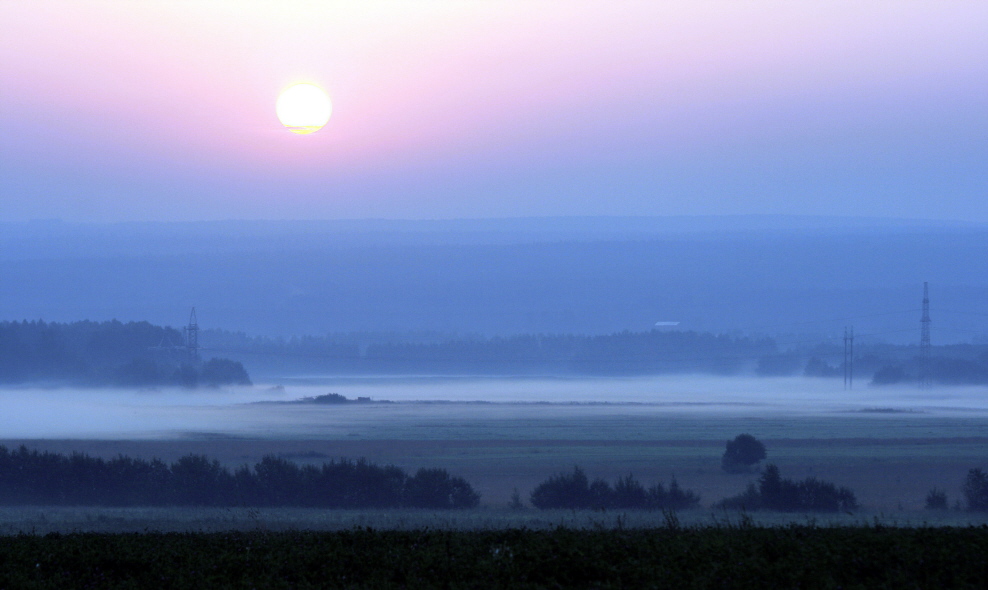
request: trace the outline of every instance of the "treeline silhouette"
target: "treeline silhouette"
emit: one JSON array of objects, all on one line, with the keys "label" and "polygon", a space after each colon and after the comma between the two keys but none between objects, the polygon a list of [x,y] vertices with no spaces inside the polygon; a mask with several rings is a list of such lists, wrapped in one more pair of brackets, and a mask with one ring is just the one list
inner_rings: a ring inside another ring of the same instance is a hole
[{"label": "treeline silhouette", "polygon": [[175,329],[153,325],[147,322],[120,322],[115,320],[104,322],[81,321],[70,323],[49,323],[42,321],[0,322],[0,383],[52,382],[88,386],[159,386],[172,385],[190,387],[201,385],[250,384],[250,379],[241,362],[219,358],[200,363],[191,362],[179,346],[183,336]]},{"label": "treeline silhouette", "polygon": [[701,498],[692,491],[681,489],[674,478],[667,489],[659,482],[647,489],[631,475],[619,479],[613,487],[603,479],[597,478],[591,482],[581,468],[575,467],[572,473],[556,475],[541,483],[531,492],[530,499],[533,506],[542,509],[638,509],[653,510],[693,508],[699,504]]},{"label": "treeline silhouette", "polygon": [[769,510],[787,512],[801,511],[814,512],[829,512],[850,511],[859,507],[856,498],[852,491],[844,487],[838,487],[831,483],[811,478],[799,481],[781,477],[778,467],[770,463],[764,469],[757,486],[750,484],[745,492],[737,496],[725,499],[716,505],[721,508],[749,510]]},{"label": "treeline silhouette", "polygon": [[775,343],[769,339],[756,339],[687,331],[652,330],[647,332],[623,332],[606,335],[565,335],[526,334],[490,337],[438,337],[434,335],[423,341],[401,340],[387,341],[378,335],[349,334],[279,339],[219,331],[207,331],[202,340],[227,355],[250,360],[251,366],[305,367],[373,373],[408,373],[425,372],[511,374],[555,372],[582,374],[642,374],[695,372],[725,374],[736,374],[761,356],[775,352]]},{"label": "treeline silhouette", "polygon": [[421,469],[411,476],[396,466],[380,466],[366,462],[343,459],[318,466],[297,464],[275,456],[267,456],[251,467],[246,465],[231,471],[203,455],[188,455],[169,465],[159,459],[145,460],[122,456],[108,460],[77,453],[66,455],[27,449],[24,445],[13,451],[0,445],[0,504],[11,505],[182,506],[284,506],[338,508],[392,508],[403,507],[445,509],[476,507],[480,497],[464,479],[450,476],[444,469]]}]

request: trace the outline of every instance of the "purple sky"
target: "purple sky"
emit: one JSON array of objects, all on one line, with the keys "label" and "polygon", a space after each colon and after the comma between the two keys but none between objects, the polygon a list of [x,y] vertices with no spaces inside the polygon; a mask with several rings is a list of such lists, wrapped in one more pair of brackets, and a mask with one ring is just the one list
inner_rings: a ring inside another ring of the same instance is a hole
[{"label": "purple sky", "polygon": [[[7,0],[0,10],[0,221],[51,218],[85,221],[231,219],[430,218],[579,215],[808,214],[988,220],[988,2],[835,1],[819,2],[581,2],[577,1],[319,2],[43,1]],[[311,136],[292,135],[274,117],[278,92],[300,80],[318,83],[331,94],[335,110],[327,127]]]}]

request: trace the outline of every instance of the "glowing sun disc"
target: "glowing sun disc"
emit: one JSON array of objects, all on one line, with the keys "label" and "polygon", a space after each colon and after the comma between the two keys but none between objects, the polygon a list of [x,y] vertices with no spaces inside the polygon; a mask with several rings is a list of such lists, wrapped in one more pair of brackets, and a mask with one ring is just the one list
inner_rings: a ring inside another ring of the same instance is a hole
[{"label": "glowing sun disc", "polygon": [[294,133],[305,134],[317,131],[327,124],[331,114],[332,106],[329,96],[320,88],[314,84],[300,83],[290,87],[280,94],[276,104],[276,112],[279,119],[284,126]]}]

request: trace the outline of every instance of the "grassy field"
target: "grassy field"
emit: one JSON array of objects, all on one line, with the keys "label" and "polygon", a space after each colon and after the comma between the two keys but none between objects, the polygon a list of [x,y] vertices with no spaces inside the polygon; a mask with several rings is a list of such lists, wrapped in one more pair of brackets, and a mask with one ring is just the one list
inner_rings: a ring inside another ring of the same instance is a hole
[{"label": "grassy field", "polygon": [[470,531],[519,529],[530,530],[551,530],[562,527],[577,530],[643,529],[668,527],[671,522],[684,527],[734,527],[742,525],[774,527],[791,525],[816,526],[865,527],[879,525],[893,528],[935,526],[965,527],[988,525],[988,514],[959,511],[859,511],[853,514],[814,514],[761,512],[745,513],[712,509],[692,509],[674,513],[633,510],[589,511],[488,508],[452,511],[435,511],[420,509],[356,510],[233,507],[227,508],[147,507],[133,508],[20,506],[0,508],[0,536],[63,534],[87,532],[100,533],[188,532],[201,533],[232,531],[252,532],[323,531],[344,531],[368,528],[379,530],[437,530]]},{"label": "grassy field", "polygon": [[778,464],[784,476],[794,478],[817,477],[853,489],[864,510],[880,513],[921,510],[926,494],[934,485],[946,490],[951,505],[960,498],[960,487],[969,468],[988,468],[988,417],[979,412],[927,411],[826,411],[785,413],[780,410],[740,405],[734,408],[653,404],[423,403],[408,402],[391,404],[355,404],[327,407],[286,404],[246,404],[160,407],[162,424],[181,412],[195,416],[196,429],[140,433],[134,436],[0,440],[8,448],[20,445],[63,453],[82,452],[110,459],[118,454],[171,461],[190,453],[207,454],[230,468],[256,462],[269,453],[302,463],[318,463],[339,457],[364,458],[376,463],[391,463],[412,472],[422,467],[441,467],[467,479],[482,495],[482,507],[504,508],[516,488],[525,500],[532,488],[551,475],[580,465],[591,476],[613,480],[630,473],[647,485],[675,477],[682,486],[699,492],[704,506],[741,492],[757,475],[727,475],[719,469],[725,441],[745,431],[766,442],[770,461]]}]

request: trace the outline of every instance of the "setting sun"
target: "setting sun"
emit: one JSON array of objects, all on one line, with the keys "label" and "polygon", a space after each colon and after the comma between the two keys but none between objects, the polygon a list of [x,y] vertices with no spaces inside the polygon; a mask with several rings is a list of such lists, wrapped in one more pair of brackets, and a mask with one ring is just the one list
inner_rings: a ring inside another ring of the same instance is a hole
[{"label": "setting sun", "polygon": [[327,124],[331,114],[332,108],[330,99],[324,90],[315,85],[307,83],[300,83],[292,86],[281,93],[276,104],[276,112],[279,119],[286,128],[295,133],[302,134],[308,134],[317,131]]}]

